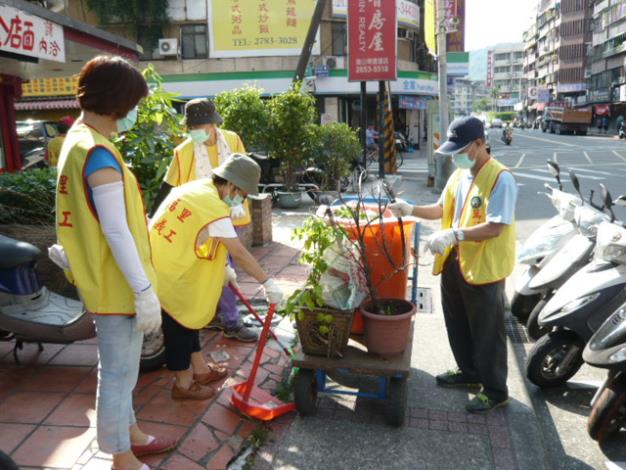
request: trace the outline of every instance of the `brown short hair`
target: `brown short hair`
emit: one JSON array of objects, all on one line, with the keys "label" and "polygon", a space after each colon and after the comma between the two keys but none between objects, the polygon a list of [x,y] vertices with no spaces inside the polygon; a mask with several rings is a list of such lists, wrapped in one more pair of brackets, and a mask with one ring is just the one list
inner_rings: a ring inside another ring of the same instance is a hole
[{"label": "brown short hair", "polygon": [[125,117],[129,111],[135,107],[141,99],[148,95],[148,87],[145,80],[140,72],[124,59],[118,56],[106,56],[102,55],[94,58],[85,64],[80,73],[78,83],[78,98],[81,109],[103,115],[111,116],[117,119]]}]

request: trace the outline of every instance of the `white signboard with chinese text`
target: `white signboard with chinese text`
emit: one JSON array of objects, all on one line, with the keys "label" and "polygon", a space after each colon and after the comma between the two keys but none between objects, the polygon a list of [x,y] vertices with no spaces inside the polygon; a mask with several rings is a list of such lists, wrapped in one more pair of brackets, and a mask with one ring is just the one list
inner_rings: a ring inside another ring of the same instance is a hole
[{"label": "white signboard with chinese text", "polygon": [[27,14],[16,8],[0,5],[0,50],[7,52],[59,62],[65,62],[65,48],[63,27],[57,24],[39,17]]}]

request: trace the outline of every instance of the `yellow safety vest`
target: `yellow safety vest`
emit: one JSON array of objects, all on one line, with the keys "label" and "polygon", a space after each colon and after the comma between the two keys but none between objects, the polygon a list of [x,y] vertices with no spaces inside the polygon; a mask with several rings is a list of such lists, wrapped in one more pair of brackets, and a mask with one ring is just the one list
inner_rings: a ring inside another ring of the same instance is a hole
[{"label": "yellow safety vest", "polygon": [[150,282],[156,289],[156,277],[151,261],[151,255],[144,208],[140,189],[135,177],[124,163],[119,152],[111,142],[93,129],[84,124],[77,124],[72,127],[68,133],[60,155],[58,169],[56,195],[56,232],[59,243],[64,247],[71,269],[72,278],[88,311],[98,314],[112,314],[131,315],[135,312],[133,292],[119,268],[101,229],[97,214],[90,200],[88,184],[84,172],[88,156],[98,147],[103,147],[113,154],[122,169],[126,213],[129,229],[134,239],[143,267]]},{"label": "yellow safety vest", "polygon": [[220,198],[216,188],[209,179],[200,179],[174,188],[160,206],[150,223],[150,237],[153,253],[153,260],[157,275],[159,288],[158,294],[162,307],[178,322],[189,329],[199,329],[207,325],[213,318],[223,289],[224,274],[227,257],[227,249],[220,243],[210,238],[203,244],[199,246],[198,239],[202,231],[211,223],[222,218],[230,218],[230,209]]},{"label": "yellow safety vest", "polygon": [[[165,182],[172,186],[178,186],[197,179],[196,170],[196,165],[194,151],[194,143],[189,137],[185,141],[175,148],[173,157],[165,176]],[[226,130],[220,129],[223,134],[228,145],[233,153],[245,153],[245,148],[239,136],[234,132]],[[244,205],[246,212],[245,217],[233,221],[233,226],[241,226],[251,224],[249,201],[245,200]],[[211,165],[215,169],[219,164],[217,150],[217,144],[210,147],[207,147]]]},{"label": "yellow safety vest", "polygon": [[[514,267],[516,258],[515,249],[515,220],[511,225],[506,225],[499,236],[484,241],[461,241],[457,247],[461,274],[467,283],[477,285],[487,284],[499,281],[510,275]],[[501,172],[509,170],[497,160],[491,158],[479,171],[473,181],[466,197],[459,222],[459,228],[468,228],[485,222],[491,194]],[[448,229],[452,227],[455,212],[456,196],[456,190],[463,172],[457,169],[451,177],[444,199],[442,222],[442,229]],[[449,247],[442,255],[436,255],[432,274],[440,274],[453,247]]]}]

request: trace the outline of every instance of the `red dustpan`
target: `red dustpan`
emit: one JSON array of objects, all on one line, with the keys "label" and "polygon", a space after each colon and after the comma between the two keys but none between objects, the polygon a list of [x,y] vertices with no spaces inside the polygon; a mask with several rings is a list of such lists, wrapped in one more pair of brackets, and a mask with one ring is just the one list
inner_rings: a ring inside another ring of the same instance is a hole
[{"label": "red dustpan", "polygon": [[[286,403],[262,389],[254,385],[257,372],[270,331],[270,327],[275,308],[275,304],[271,304],[263,323],[263,328],[259,340],[252,368],[248,380],[245,382],[232,386],[231,403],[237,409],[244,414],[257,419],[265,421],[269,421],[289,412],[295,410],[295,403]],[[252,311],[250,304],[247,303],[248,308]],[[238,295],[242,297],[240,293],[235,290]]]}]

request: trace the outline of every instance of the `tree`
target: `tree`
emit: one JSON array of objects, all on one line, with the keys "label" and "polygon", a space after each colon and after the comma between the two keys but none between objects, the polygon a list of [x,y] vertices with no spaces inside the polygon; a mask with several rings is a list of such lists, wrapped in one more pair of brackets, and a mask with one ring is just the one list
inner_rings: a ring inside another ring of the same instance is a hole
[{"label": "tree", "polygon": [[489,100],[485,97],[483,97],[478,100],[473,102],[472,109],[473,111],[478,113],[482,112],[487,111],[490,109],[490,104]]}]

